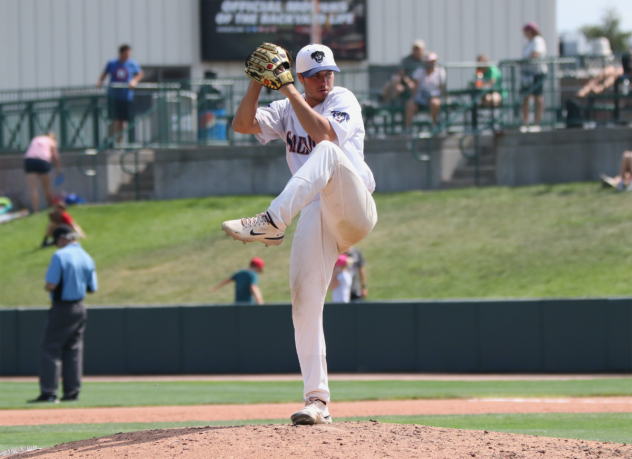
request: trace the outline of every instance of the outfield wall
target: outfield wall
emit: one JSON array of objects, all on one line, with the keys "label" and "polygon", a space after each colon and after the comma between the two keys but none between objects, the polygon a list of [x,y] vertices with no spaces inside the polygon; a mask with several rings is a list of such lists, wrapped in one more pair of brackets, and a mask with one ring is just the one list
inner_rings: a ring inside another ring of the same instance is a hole
[{"label": "outfield wall", "polygon": [[[326,304],[324,316],[329,370],[335,372],[496,372],[501,373],[632,372],[632,298],[618,299],[573,299],[545,300],[373,302],[356,304]],[[241,306],[229,305],[208,306],[90,307],[85,342],[85,373],[106,375],[137,374],[273,373],[300,372],[295,350],[290,305]],[[0,309],[0,375],[37,375],[39,345],[47,310],[39,308]]]},{"label": "outfield wall", "polygon": [[497,184],[505,186],[521,186],[545,183],[550,184],[599,180],[602,173],[612,176],[619,174],[622,153],[627,150],[632,150],[632,128],[604,128],[591,130],[575,129],[558,130],[535,133],[502,133],[495,136],[495,144],[497,159]]},{"label": "outfield wall", "polygon": [[[97,193],[99,202],[110,201],[122,186],[132,184],[133,176],[122,171],[120,164],[121,154],[120,150],[101,154],[96,157],[96,163],[91,162],[93,157],[84,158],[83,166],[87,169],[93,168],[97,171],[96,180]],[[11,199],[17,208],[26,208],[30,206],[30,194],[24,171],[24,155],[17,155],[1,154],[0,159],[0,196],[5,195]],[[64,192],[76,194],[93,203],[95,179],[80,172],[77,165],[82,152],[72,151],[62,153],[62,166],[65,177],[64,183],[58,187],[53,185],[53,193]],[[149,150],[142,150],[139,156],[139,163],[141,170],[153,161],[153,152]],[[44,209],[47,205],[40,184],[40,208]],[[127,160],[128,167],[133,168],[133,157],[130,156]]]},{"label": "outfield wall", "polygon": [[[285,143],[279,141],[264,145],[238,146],[175,150],[155,150],[154,175],[154,198],[167,199],[224,195],[279,194],[292,176],[287,165]],[[450,177],[462,157],[458,147],[459,136],[452,135],[434,139],[431,165],[414,159],[410,151],[410,139],[374,139],[365,142],[365,159],[375,177],[377,192],[395,192],[439,188],[442,181]]]},{"label": "outfield wall", "polygon": [[[140,156],[141,182],[147,179],[147,196],[158,199],[170,199],[225,195],[278,194],[290,178],[285,156],[285,145],[281,142],[274,142],[265,146],[257,145],[213,146],[197,148],[161,150],[143,150]],[[574,129],[549,131],[536,133],[505,132],[494,135],[497,184],[503,186],[520,186],[547,183],[551,184],[599,180],[600,174],[616,175],[619,170],[622,151],[632,150],[632,128],[605,128],[589,130]],[[441,188],[443,182],[449,181],[457,168],[466,163],[458,148],[460,133],[433,138],[431,163],[417,161],[411,154],[411,141],[406,139],[370,139],[365,144],[365,159],[375,176],[378,193]],[[128,199],[134,195],[129,190],[132,176],[120,171],[120,152],[113,151],[99,155],[96,164],[98,201]],[[29,206],[29,194],[23,169],[23,155],[0,155],[0,194],[6,194],[19,206]],[[93,178],[82,175],[76,168],[79,152],[65,152],[62,157],[67,181],[55,191],[75,192],[89,201],[93,200]],[[425,153],[425,142],[419,142],[420,153]],[[87,158],[85,166],[92,167],[91,158]],[[120,194],[127,187],[127,193]]]},{"label": "outfield wall", "polygon": [[[148,172],[149,176],[141,176],[141,180],[149,180],[151,188],[149,192],[151,199],[172,199],[226,195],[277,194],[281,192],[291,176],[286,160],[285,143],[273,142],[265,146],[257,145],[213,146],[195,148],[143,150],[140,156],[140,169]],[[403,139],[386,140],[382,139],[367,141],[365,148],[366,161],[375,175],[378,192],[392,192],[439,188],[443,179],[449,178],[461,159],[457,135],[434,139],[431,167],[431,182],[429,186],[427,163],[414,159],[410,152],[410,141]],[[101,153],[96,159],[98,202],[119,200],[122,187],[128,187],[134,178],[120,169],[120,151]],[[0,155],[0,195],[6,194],[19,207],[28,207],[30,203],[29,192],[23,168],[23,155]],[[92,203],[94,194],[94,179],[81,174],[77,167],[80,152],[62,152],[62,160],[66,181],[61,187],[52,190],[76,193]],[[92,158],[85,158],[84,167],[92,168]],[[128,168],[133,168],[131,155],[127,160]],[[47,205],[42,197],[41,207]]]}]

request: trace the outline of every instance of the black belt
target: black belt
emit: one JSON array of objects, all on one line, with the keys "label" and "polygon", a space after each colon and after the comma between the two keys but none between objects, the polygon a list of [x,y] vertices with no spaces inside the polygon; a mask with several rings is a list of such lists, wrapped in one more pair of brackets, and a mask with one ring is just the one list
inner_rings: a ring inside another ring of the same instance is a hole
[{"label": "black belt", "polygon": [[55,300],[52,302],[52,306],[71,306],[76,304],[82,302],[84,298],[69,301],[65,300]]}]

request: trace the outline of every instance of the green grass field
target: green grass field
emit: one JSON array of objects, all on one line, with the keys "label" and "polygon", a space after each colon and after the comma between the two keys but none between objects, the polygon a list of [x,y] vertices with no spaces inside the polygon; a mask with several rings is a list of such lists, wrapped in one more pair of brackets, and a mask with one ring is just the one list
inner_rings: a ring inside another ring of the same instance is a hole
[{"label": "green grass field", "polygon": [[[544,185],[512,189],[495,187],[424,193],[375,194],[380,221],[371,235],[360,244],[368,262],[370,299],[510,297],[597,297],[630,295],[632,291],[629,275],[632,268],[632,211],[628,195],[602,191],[596,183],[548,186]],[[83,244],[96,261],[100,280],[100,292],[89,299],[90,304],[206,303],[231,302],[234,295],[229,287],[215,295],[207,293],[208,288],[247,264],[252,256],[262,256],[266,262],[266,271],[260,282],[266,301],[288,302],[290,298],[288,279],[289,255],[294,225],[290,228],[286,242],[281,247],[265,249],[262,244],[243,245],[225,237],[220,228],[223,220],[249,216],[266,209],[271,197],[221,197],[77,207],[70,211],[90,236]],[[0,278],[4,281],[0,303],[5,306],[44,305],[49,301],[42,288],[44,274],[53,250],[38,249],[46,223],[46,213],[36,215],[0,226]]]},{"label": "green grass field", "polygon": [[[579,414],[555,414],[505,414],[430,416],[386,416],[370,417],[386,423],[415,424],[451,428],[498,431],[513,433],[554,437],[632,443],[632,414],[627,413]],[[207,421],[199,422],[195,421],[171,423],[124,423],[65,425],[16,426],[0,427],[0,451],[14,447],[34,445],[40,447],[47,447],[68,442],[110,435],[120,432],[195,426],[288,423],[288,418],[279,420],[211,422]],[[368,421],[370,418],[335,418],[334,422],[355,421]]]},{"label": "green grass field", "polygon": [[[15,408],[42,408],[59,409],[77,407],[185,405],[204,404],[240,404],[298,402],[302,399],[302,381],[268,382],[235,382],[187,381],[183,382],[142,382],[84,383],[79,403],[65,404],[26,404],[26,400],[36,397],[39,393],[37,383],[0,382],[0,409]],[[331,391],[336,401],[370,400],[505,397],[632,396],[632,378],[604,379],[559,381],[402,381],[330,381]]]}]

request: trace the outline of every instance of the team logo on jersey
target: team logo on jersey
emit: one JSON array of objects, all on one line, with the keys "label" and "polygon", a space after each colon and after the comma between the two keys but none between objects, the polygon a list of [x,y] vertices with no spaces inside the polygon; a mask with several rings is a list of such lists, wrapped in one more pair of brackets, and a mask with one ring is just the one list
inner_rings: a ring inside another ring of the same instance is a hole
[{"label": "team logo on jersey", "polygon": [[311,58],[320,64],[323,60],[325,56],[324,52],[322,51],[315,51],[315,52],[311,54]]},{"label": "team logo on jersey", "polygon": [[115,79],[118,81],[127,81],[128,77],[128,73],[126,69],[123,67],[121,67],[115,70]]},{"label": "team logo on jersey", "polygon": [[334,119],[340,123],[344,121],[348,121],[350,120],[350,116],[345,112],[336,111],[332,110],[332,115]]},{"label": "team logo on jersey", "polygon": [[309,155],[312,151],[316,144],[309,135],[306,137],[294,135],[291,131],[288,131],[286,137],[286,142],[287,148],[289,152],[304,155]]}]

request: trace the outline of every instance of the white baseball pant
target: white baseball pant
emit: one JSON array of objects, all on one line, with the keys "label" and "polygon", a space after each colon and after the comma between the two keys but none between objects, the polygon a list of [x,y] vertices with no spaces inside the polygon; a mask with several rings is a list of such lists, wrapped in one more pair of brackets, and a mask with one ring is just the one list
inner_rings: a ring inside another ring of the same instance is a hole
[{"label": "white baseball pant", "polygon": [[[304,382],[304,399],[314,397],[330,402],[327,372],[326,351],[323,327],[323,307],[335,263],[339,255],[366,237],[377,223],[377,214],[374,200],[351,162],[340,148],[328,141],[324,141],[316,146],[308,160],[289,181],[284,190],[272,203],[268,211],[278,228],[284,231],[296,215],[301,211],[291,251],[290,270],[290,282],[293,306],[292,311],[297,352]],[[311,201],[320,192],[320,200]]]}]

